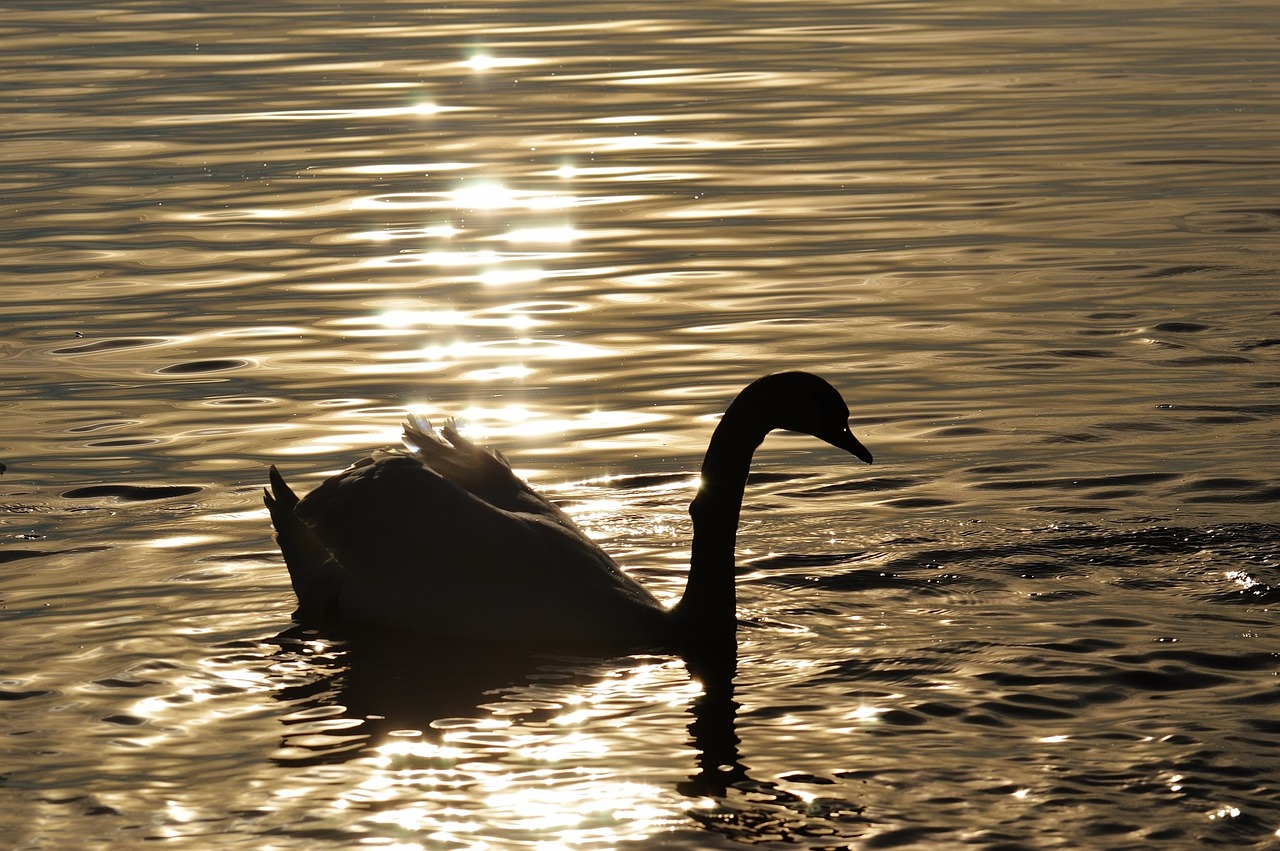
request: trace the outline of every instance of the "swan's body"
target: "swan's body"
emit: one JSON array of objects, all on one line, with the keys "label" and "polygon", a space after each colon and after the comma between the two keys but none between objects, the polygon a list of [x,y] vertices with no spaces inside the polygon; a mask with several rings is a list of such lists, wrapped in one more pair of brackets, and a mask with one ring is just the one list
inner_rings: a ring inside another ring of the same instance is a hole
[{"label": "swan's body", "polygon": [[848,430],[848,408],[832,385],[807,373],[783,373],[756,380],[737,396],[715,430],[703,464],[701,486],[690,508],[695,530],[687,589],[681,601],[668,610],[626,573],[565,514],[518,478],[499,454],[474,445],[447,427],[440,434],[412,420],[405,428],[406,453],[379,453],[330,478],[300,501],[273,467],[266,500],[300,605],[294,616],[303,623],[356,624],[483,639],[612,642],[655,646],[732,639],[735,624],[734,549],[739,512],[751,455],[769,431],[779,428],[808,433],[871,462],[871,456]]}]

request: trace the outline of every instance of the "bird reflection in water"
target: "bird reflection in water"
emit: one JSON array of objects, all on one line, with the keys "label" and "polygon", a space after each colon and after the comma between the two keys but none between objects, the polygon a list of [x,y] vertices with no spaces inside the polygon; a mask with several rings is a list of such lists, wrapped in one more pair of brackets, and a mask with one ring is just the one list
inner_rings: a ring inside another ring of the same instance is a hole
[{"label": "bird reflection in water", "polygon": [[[338,763],[366,755],[397,735],[448,727],[451,720],[490,717],[496,708],[505,715],[519,714],[523,721],[548,721],[573,710],[572,692],[604,691],[617,704],[619,678],[634,679],[645,666],[671,668],[682,660],[691,680],[693,722],[689,726],[700,769],[680,791],[693,796],[717,795],[747,775],[738,761],[734,714],[738,705],[732,697],[737,655],[732,644],[701,647],[683,656],[635,654],[611,657],[585,651],[581,645],[492,643],[377,630],[351,631],[332,641],[313,630],[295,627],[277,637],[276,643],[306,681],[280,688],[276,698],[297,707],[284,721],[289,728],[276,761],[293,765]],[[637,703],[653,697],[634,693]]]},{"label": "bird reflection in water", "polygon": [[[655,830],[668,829],[679,810],[705,829],[746,840],[790,826],[802,832],[818,826],[825,835],[847,835],[851,825],[864,825],[858,805],[843,801],[812,802],[771,782],[752,779],[740,758],[735,699],[736,647],[730,642],[688,649],[680,656],[666,654],[613,656],[585,655],[582,646],[528,646],[445,639],[413,634],[364,631],[330,642],[314,631],[295,628],[277,637],[280,654],[308,681],[281,689],[277,698],[295,707],[284,719],[286,729],[276,762],[295,767],[366,761],[392,769],[419,768],[438,774],[444,787],[475,783],[479,763],[490,763],[486,771],[522,775],[511,781],[488,773],[482,784],[490,788],[529,783],[528,762],[540,760],[560,774],[586,768],[609,756],[609,747],[573,725],[576,696],[598,694],[601,707],[584,715],[617,719],[632,701],[638,714],[653,706],[655,690],[687,694],[689,744],[694,748],[690,775],[673,787],[689,803],[682,808],[662,807],[663,789],[628,782],[629,808],[646,810]],[[547,810],[568,810],[572,801],[557,797],[547,801]],[[467,779],[443,776],[465,764]],[[423,796],[422,783],[410,793]],[[509,749],[505,758],[494,748]],[[541,820],[544,830],[556,827]]]}]

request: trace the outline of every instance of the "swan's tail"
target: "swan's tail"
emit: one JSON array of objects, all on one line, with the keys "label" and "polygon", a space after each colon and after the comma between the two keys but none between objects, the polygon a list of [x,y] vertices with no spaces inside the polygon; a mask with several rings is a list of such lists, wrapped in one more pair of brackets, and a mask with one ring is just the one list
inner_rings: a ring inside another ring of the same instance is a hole
[{"label": "swan's tail", "polygon": [[299,500],[273,464],[269,469],[270,489],[264,489],[264,500],[276,532],[276,538],[284,558],[299,605],[293,615],[294,619],[306,625],[334,624],[339,616],[338,597],[342,586],[343,570],[316,536],[294,513]]}]

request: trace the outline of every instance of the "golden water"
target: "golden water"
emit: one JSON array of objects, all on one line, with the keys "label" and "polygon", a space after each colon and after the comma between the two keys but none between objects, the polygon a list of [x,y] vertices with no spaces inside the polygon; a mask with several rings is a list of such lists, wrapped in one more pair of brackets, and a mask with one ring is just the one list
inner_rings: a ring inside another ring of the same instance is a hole
[{"label": "golden water", "polygon": [[[14,847],[475,848],[557,847],[1028,848],[1273,847],[1280,833],[1278,430],[1280,78],[1274,8],[1269,2],[535,3],[75,2],[6,3],[1,50],[0,222],[0,699],[0,832]],[[796,368],[820,372],[844,391],[876,466],[855,467],[805,438],[773,436],[760,452],[740,534],[742,631],[737,671],[691,672],[680,657],[587,658],[445,644],[353,645],[290,630],[291,593],[259,497],[270,462],[305,489],[394,436],[406,410],[463,418],[665,599],[682,588],[691,479],[715,418],[739,387],[764,372]]]}]

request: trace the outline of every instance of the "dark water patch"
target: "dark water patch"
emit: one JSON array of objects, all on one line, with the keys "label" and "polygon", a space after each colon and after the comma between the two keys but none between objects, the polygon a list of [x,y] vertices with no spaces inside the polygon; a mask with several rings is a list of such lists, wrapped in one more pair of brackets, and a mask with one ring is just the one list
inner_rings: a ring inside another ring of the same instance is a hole
[{"label": "dark water patch", "polygon": [[93,685],[108,689],[133,689],[148,686],[161,685],[159,681],[129,676],[113,676],[96,679],[92,681]]},{"label": "dark water patch", "polygon": [[896,708],[878,715],[877,720],[885,724],[897,727],[905,727],[922,726],[929,723],[929,718],[906,709]]},{"label": "dark water patch", "polygon": [[1092,619],[1081,623],[1080,627],[1107,629],[1122,629],[1145,628],[1151,625],[1148,621],[1130,618],[1107,617]]},{"label": "dark water patch", "polygon": [[1002,718],[988,713],[976,712],[968,712],[960,718],[962,723],[973,725],[986,728],[1000,729],[1009,728],[1012,723]]},{"label": "dark water patch", "polygon": [[1153,484],[1179,478],[1178,474],[1164,473],[1133,473],[1108,476],[1005,480],[973,483],[970,487],[977,490],[1032,490],[1043,489],[1066,490],[1091,490],[1099,488],[1116,488],[1122,486],[1136,486]]},{"label": "dark water patch", "polygon": [[1096,423],[1093,427],[1099,429],[1121,433],[1169,433],[1179,431],[1179,426],[1161,421],[1137,420],[1117,420]]},{"label": "dark water patch", "polygon": [[1118,685],[1142,691],[1153,692],[1175,692],[1210,688],[1230,682],[1231,678],[1194,670],[1180,665],[1166,665],[1159,669],[1136,668],[1118,673],[1114,677]]},{"label": "dark water patch", "polygon": [[752,569],[760,568],[774,570],[784,568],[809,568],[835,565],[864,560],[875,554],[864,552],[853,553],[805,554],[776,553],[742,562],[742,566]]},{"label": "dark water patch", "polygon": [[976,705],[980,715],[999,716],[1018,721],[1034,721],[1065,720],[1075,717],[1076,713],[1042,706],[1033,706],[1010,700],[1004,701],[985,701]]},{"label": "dark water patch", "polygon": [[[942,587],[957,586],[973,589],[1001,574],[1027,580],[1105,574],[1113,577],[1110,586],[1165,596],[1193,582],[1192,578],[1147,572],[1174,560],[1195,559],[1200,553],[1236,572],[1226,575],[1231,587],[1225,591],[1217,580],[1201,597],[1210,601],[1264,605],[1276,594],[1272,584],[1239,572],[1242,565],[1259,564],[1255,573],[1267,574],[1280,556],[1280,531],[1264,524],[1240,524],[1207,530],[1167,527],[1114,531],[1090,528],[1049,536],[1029,532],[1025,541],[924,548],[898,555],[873,569],[866,569],[810,580],[815,587],[826,590],[902,589],[924,594],[939,593]],[[1096,589],[1052,588],[1036,593],[1027,600],[1042,603],[1062,603],[1096,594]],[[1073,625],[1075,629],[1092,630],[1146,626],[1145,621],[1110,618]],[[1192,588],[1203,588],[1203,582],[1196,581]],[[1121,569],[1131,573],[1115,576]]]},{"label": "dark water patch", "polygon": [[1262,503],[1280,501],[1280,485],[1260,480],[1241,477],[1208,477],[1191,481],[1178,488],[1178,492],[1195,494],[1184,498],[1188,502]]},{"label": "dark water patch", "polygon": [[52,693],[51,691],[35,689],[30,690],[12,689],[0,687],[0,701],[15,701],[26,700],[41,697]]},{"label": "dark water patch", "polygon": [[1199,212],[1183,216],[1181,220],[1181,228],[1191,233],[1216,234],[1264,234],[1276,232],[1280,227],[1274,210],[1241,208]]},{"label": "dark water patch", "polygon": [[[1271,706],[1280,705],[1280,685],[1271,688],[1232,698],[1226,702],[1239,705],[1260,706]],[[1280,718],[1267,717],[1269,718],[1253,718],[1249,719],[1250,726],[1257,731],[1280,734]]]},{"label": "dark water patch", "polygon": [[817,775],[797,772],[780,775],[778,779],[791,783],[795,783],[809,785],[833,785],[837,782],[830,778]]},{"label": "dark water patch", "polygon": [[1215,425],[1230,425],[1254,422],[1258,420],[1257,416],[1238,414],[1223,414],[1221,415],[1209,415],[1190,418],[1190,422],[1202,424]]},{"label": "dark water patch", "polygon": [[906,577],[877,568],[860,568],[835,575],[817,576],[806,574],[764,574],[755,580],[777,587],[806,587],[828,592],[866,592],[876,590],[892,590],[913,595],[936,595],[943,594],[942,586],[952,584],[959,579],[954,576],[938,575],[922,578]]},{"label": "dark water patch", "polygon": [[6,549],[0,551],[0,563],[6,563],[29,558],[37,558],[55,555],[65,551],[55,550],[14,550]]},{"label": "dark water patch", "polygon": [[[1093,320],[1126,320],[1139,318],[1139,313],[1127,311],[1105,311],[1087,314],[1085,318]],[[1104,271],[1129,271],[1143,267],[1135,264],[1114,264],[1084,267],[1091,270]]]},{"label": "dark water patch", "polygon": [[1121,511],[1119,507],[1091,504],[1080,505],[1064,504],[1039,504],[1032,506],[1027,506],[1024,510],[1032,513],[1048,515],[1084,515],[1095,518],[1101,515]]},{"label": "dark water patch", "polygon": [[934,430],[928,434],[931,437],[941,437],[939,438],[981,436],[996,433],[993,429],[979,426],[950,426]]},{"label": "dark water patch", "polygon": [[1133,333],[1135,329],[1127,327],[1123,328],[1097,329],[1082,329],[1076,332],[1079,336],[1096,337],[1114,337],[1127,336]]},{"label": "dark water patch", "polygon": [[153,338],[140,337],[136,338],[115,338],[96,341],[68,347],[51,350],[51,354],[86,354],[161,345],[172,341],[168,339],[157,337]]},{"label": "dark water patch", "polygon": [[1001,464],[988,465],[969,468],[969,471],[976,474],[993,475],[1027,472],[1034,470],[1050,469],[1050,465],[1037,462],[1022,462],[1024,463]]},{"label": "dark water patch", "polygon": [[1065,443],[1096,443],[1108,441],[1108,437],[1092,434],[1085,432],[1077,432],[1065,434],[1053,435],[1045,437],[1043,442],[1050,444]]},{"label": "dark water patch", "polygon": [[188,496],[202,492],[205,488],[194,486],[150,486],[128,485],[97,485],[71,489],[62,493],[62,497],[68,499],[92,499],[111,498],[126,502],[142,502]]},{"label": "dark water patch", "polygon": [[947,828],[923,826],[914,826],[889,830],[870,836],[862,842],[861,847],[869,849],[885,849],[918,847],[921,843],[930,841],[951,831]]},{"label": "dark water patch", "polygon": [[1235,672],[1266,671],[1280,672],[1280,652],[1271,652],[1261,651],[1234,655],[1191,650],[1170,649],[1153,651],[1141,654],[1121,654],[1111,657],[1113,661],[1128,665],[1147,666],[1164,660],[1168,660],[1195,666],[1210,671],[1231,671]]},{"label": "dark water patch", "polygon": [[1063,350],[1051,350],[1046,353],[1052,356],[1068,358],[1085,359],[1094,359],[1111,358],[1117,355],[1113,352],[1104,350],[1090,349],[1067,349]]},{"label": "dark water patch", "polygon": [[1242,493],[1236,492],[1229,495],[1204,495],[1188,497],[1184,501],[1191,503],[1223,503],[1256,504],[1280,501],[1280,486],[1272,486],[1249,492]]},{"label": "dark water patch", "polygon": [[111,549],[107,546],[87,546],[56,550],[0,550],[0,563],[4,563],[31,558],[49,557],[63,555],[98,552]]},{"label": "dark water patch", "polygon": [[[197,558],[195,563],[214,563],[218,564],[237,563],[269,564],[274,565],[279,563],[281,559],[278,549],[270,551],[242,552],[225,552]],[[254,491],[258,490],[255,485]]]},{"label": "dark water patch", "polygon": [[[1079,590],[1058,589],[1060,590],[1031,592],[1028,596],[1028,601],[1038,603],[1056,603],[1069,602],[1091,597],[1099,596],[1094,592]],[[1021,574],[1021,578],[1030,579],[1039,578],[1035,572]],[[1051,576],[1056,575],[1051,571],[1046,571],[1046,574]]]},{"label": "dark water patch", "polygon": [[1024,370],[1028,371],[1035,370],[1052,370],[1061,368],[1067,366],[1061,362],[1033,360],[1027,360],[1000,364],[994,364],[989,367],[992,369],[1013,371]]},{"label": "dark water patch", "polygon": [[947,718],[954,717],[963,713],[964,709],[951,704],[935,701],[931,701],[916,705],[913,710],[933,718]]},{"label": "dark water patch", "polygon": [[1154,269],[1134,276],[1138,279],[1159,279],[1184,276],[1211,271],[1221,271],[1224,267],[1213,264],[1177,264]]},{"label": "dark water patch", "polygon": [[1170,359],[1163,362],[1171,365],[1180,366],[1214,366],[1248,364],[1253,362],[1250,358],[1231,355],[1198,355]]},{"label": "dark water patch", "polygon": [[[847,689],[851,685],[900,687],[909,685],[917,687],[934,688],[941,684],[941,678],[950,675],[954,668],[954,663],[938,658],[928,660],[916,658],[874,659],[855,658],[841,661],[831,665],[810,679],[813,684],[835,686]],[[864,699],[868,696],[862,691],[855,691],[847,694],[849,699]]]},{"label": "dark water patch", "polygon": [[943,498],[931,497],[902,497],[883,501],[882,505],[892,508],[905,509],[923,509],[955,505],[954,501]]},{"label": "dark water patch", "polygon": [[1090,637],[1061,642],[1052,642],[1030,645],[1034,648],[1072,654],[1089,654],[1104,650],[1116,649],[1125,646],[1121,643],[1103,639]]},{"label": "dark water patch", "polygon": [[807,496],[815,496],[836,493],[873,493],[899,491],[908,489],[929,483],[934,477],[912,476],[882,477],[849,480],[800,491],[788,492],[784,495]]},{"label": "dark water patch", "polygon": [[1192,322],[1169,321],[1156,324],[1152,330],[1173,333],[1194,333],[1210,329],[1210,326],[1204,324]]},{"label": "dark water patch", "polygon": [[1249,351],[1257,349],[1280,346],[1280,338],[1267,338],[1243,344],[1239,347],[1244,351]]},{"label": "dark water patch", "polygon": [[84,444],[86,447],[99,448],[112,448],[150,446],[162,443],[161,439],[153,438],[118,438],[106,440],[89,441]]},{"label": "dark water patch", "polygon": [[1280,404],[1255,403],[1251,404],[1196,404],[1164,403],[1156,406],[1156,410],[1184,412],[1203,412],[1245,414],[1258,417],[1280,417]]},{"label": "dark water patch", "polygon": [[161,367],[155,371],[160,374],[198,374],[231,371],[246,368],[252,366],[250,361],[238,358],[221,358],[184,362]]},{"label": "dark water patch", "polygon": [[610,487],[625,490],[635,490],[656,487],[661,487],[690,481],[694,478],[692,473],[655,473],[648,474],[612,476],[603,481]]},{"label": "dark water patch", "polygon": [[794,474],[765,472],[756,472],[749,474],[747,479],[748,485],[762,484],[771,484],[791,482],[806,477]]}]

